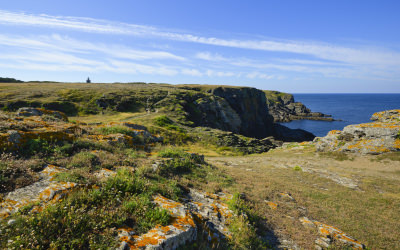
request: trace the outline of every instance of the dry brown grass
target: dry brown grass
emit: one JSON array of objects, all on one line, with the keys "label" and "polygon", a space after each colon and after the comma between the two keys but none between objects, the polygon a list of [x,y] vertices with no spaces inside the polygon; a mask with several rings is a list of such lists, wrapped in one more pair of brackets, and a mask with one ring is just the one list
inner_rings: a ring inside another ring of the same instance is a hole
[{"label": "dry brown grass", "polygon": [[[315,238],[315,232],[306,230],[298,221],[298,217],[305,216],[335,226],[364,243],[370,249],[400,249],[398,238],[400,234],[400,186],[398,182],[399,162],[392,162],[388,163],[371,161],[369,157],[354,157],[354,161],[344,160],[345,161],[335,160],[328,156],[317,156],[310,147],[305,149],[295,149],[275,150],[260,156],[234,157],[209,157],[208,161],[215,164],[225,171],[235,179],[234,189],[244,192],[253,203],[259,215],[265,217],[265,221],[278,233],[282,233],[305,249],[311,249]],[[326,171],[337,176],[352,178],[358,185],[358,189],[351,189],[341,185],[322,175]],[[295,198],[295,202],[282,200],[279,196],[279,192],[288,192]],[[265,199],[278,203],[278,210],[273,210],[266,204]],[[292,170],[297,165],[315,172],[305,172]]]}]

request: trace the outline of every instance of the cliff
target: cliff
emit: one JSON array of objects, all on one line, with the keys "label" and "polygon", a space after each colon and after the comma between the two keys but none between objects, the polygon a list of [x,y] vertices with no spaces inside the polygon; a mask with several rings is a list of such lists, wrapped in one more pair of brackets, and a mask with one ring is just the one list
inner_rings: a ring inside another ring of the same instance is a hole
[{"label": "cliff", "polygon": [[319,112],[313,112],[303,104],[300,102],[295,102],[293,95],[286,93],[275,91],[268,91],[264,91],[266,96],[269,112],[273,117],[275,122],[289,122],[293,120],[299,120],[303,119],[312,120],[333,121],[333,118],[329,115],[324,114]]},{"label": "cliff", "polygon": [[346,126],[342,131],[336,130],[331,131],[324,137],[315,139],[317,151],[331,151],[346,152],[366,154],[380,154],[390,152],[400,151],[400,110],[390,110],[388,111],[384,111],[373,114],[371,118],[374,122]]}]

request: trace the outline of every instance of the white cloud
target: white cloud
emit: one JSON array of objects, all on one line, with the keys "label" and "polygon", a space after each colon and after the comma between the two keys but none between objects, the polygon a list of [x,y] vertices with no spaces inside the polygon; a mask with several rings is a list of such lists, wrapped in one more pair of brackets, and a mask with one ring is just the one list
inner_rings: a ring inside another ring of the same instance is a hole
[{"label": "white cloud", "polygon": [[210,77],[231,77],[235,76],[236,77],[240,77],[241,75],[241,73],[227,72],[221,71],[217,71],[208,69],[207,71],[206,69],[206,75]]},{"label": "white cloud", "polygon": [[191,34],[179,33],[148,26],[124,23],[88,18],[59,16],[39,15],[12,12],[0,10],[0,24],[15,25],[24,25],[57,28],[64,28],[87,32],[91,32],[108,34],[161,37],[161,38],[186,42],[191,42],[219,46],[247,49],[300,54],[307,55],[322,59],[355,64],[366,65],[400,65],[400,53],[396,51],[392,51],[368,47],[355,48],[318,42],[283,40],[250,40],[228,39],[212,37],[196,36]]},{"label": "white cloud", "polygon": [[217,54],[213,54],[209,52],[198,52],[195,56],[195,58],[209,61],[213,61],[217,62],[220,61],[227,61],[230,60],[226,58],[216,53]]},{"label": "white cloud", "polygon": [[182,74],[187,75],[199,77],[203,76],[203,73],[202,73],[196,69],[187,69],[185,68],[181,70],[181,72]]},{"label": "white cloud", "polygon": [[252,72],[246,75],[246,77],[252,79],[256,78],[268,80],[275,78],[275,76],[262,73],[254,71],[255,72]]}]

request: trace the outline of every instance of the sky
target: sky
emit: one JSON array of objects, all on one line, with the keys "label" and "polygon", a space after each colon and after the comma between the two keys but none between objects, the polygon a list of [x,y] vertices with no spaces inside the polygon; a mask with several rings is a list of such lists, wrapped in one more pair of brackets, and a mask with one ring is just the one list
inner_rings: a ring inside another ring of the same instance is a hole
[{"label": "sky", "polygon": [[400,1],[344,0],[327,1],[315,0],[254,0],[250,1],[224,0],[203,0],[199,1],[183,0],[84,0],[15,0],[0,2],[0,77],[11,77],[22,80],[49,80],[67,82],[83,82],[89,77],[95,82],[149,82],[179,84],[216,84],[245,86],[296,93],[400,93]]}]

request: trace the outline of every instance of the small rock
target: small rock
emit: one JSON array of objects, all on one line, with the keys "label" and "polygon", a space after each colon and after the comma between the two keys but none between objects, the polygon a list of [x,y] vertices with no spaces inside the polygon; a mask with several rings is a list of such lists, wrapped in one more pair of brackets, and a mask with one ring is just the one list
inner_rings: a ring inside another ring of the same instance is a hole
[{"label": "small rock", "polygon": [[296,200],[288,193],[284,192],[280,193],[279,194],[280,197],[288,200],[292,201]]},{"label": "small rock", "polygon": [[7,223],[8,225],[12,225],[16,223],[16,220],[14,219],[10,219]]}]

